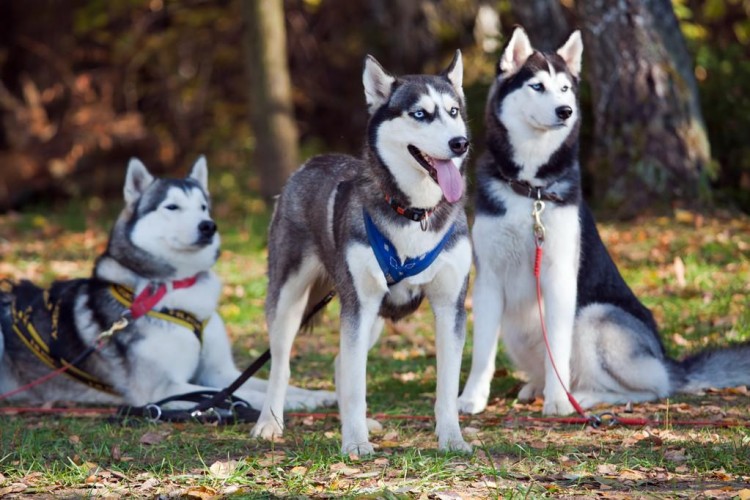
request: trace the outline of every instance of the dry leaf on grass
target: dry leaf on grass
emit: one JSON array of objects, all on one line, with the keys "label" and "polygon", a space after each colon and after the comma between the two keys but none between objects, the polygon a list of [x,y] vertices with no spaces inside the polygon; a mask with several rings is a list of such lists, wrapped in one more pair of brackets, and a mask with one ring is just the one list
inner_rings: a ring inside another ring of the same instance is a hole
[{"label": "dry leaf on grass", "polygon": [[216,489],[201,485],[203,486],[191,487],[184,495],[189,498],[208,499],[216,497],[218,493]]},{"label": "dry leaf on grass", "polygon": [[169,434],[169,432],[150,432],[152,431],[144,433],[138,441],[142,444],[149,445],[153,445],[161,443]]},{"label": "dry leaf on grass", "polygon": [[360,473],[361,469],[350,467],[346,464],[342,462],[338,462],[330,466],[330,471],[337,472],[346,476],[351,476]]},{"label": "dry leaf on grass", "polygon": [[216,461],[208,468],[212,476],[223,479],[230,477],[236,470],[239,464],[238,460],[230,460],[226,461]]}]

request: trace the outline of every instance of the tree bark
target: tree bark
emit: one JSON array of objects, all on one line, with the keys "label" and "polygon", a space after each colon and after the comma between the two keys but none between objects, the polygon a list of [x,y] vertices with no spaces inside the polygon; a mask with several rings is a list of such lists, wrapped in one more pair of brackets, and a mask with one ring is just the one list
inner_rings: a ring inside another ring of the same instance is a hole
[{"label": "tree bark", "polygon": [[287,61],[283,0],[243,0],[242,10],[245,26],[246,69],[249,81],[249,112],[255,139],[254,162],[260,177],[260,192],[268,203],[280,192],[287,178],[297,168],[298,156],[298,135],[294,114],[291,86]]},{"label": "tree bark", "polygon": [[539,50],[551,52],[557,49],[565,42],[571,31],[565,16],[565,12],[559,0],[511,0],[511,10],[517,21],[523,26],[535,48]]},{"label": "tree bark", "polygon": [[588,165],[594,179],[594,197],[602,208],[620,217],[632,217],[645,210],[658,210],[668,208],[676,202],[691,206],[708,199],[707,169],[710,163],[710,148],[701,112],[692,63],[669,0],[587,0],[576,4],[583,31],[586,63],[584,74],[591,86],[594,121],[594,142]]}]

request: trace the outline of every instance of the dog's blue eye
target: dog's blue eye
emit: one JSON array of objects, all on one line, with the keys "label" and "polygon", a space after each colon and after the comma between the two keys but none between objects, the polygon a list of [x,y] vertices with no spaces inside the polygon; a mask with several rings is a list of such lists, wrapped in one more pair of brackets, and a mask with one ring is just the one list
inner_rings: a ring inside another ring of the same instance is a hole
[{"label": "dog's blue eye", "polygon": [[175,204],[170,204],[165,207],[167,210],[174,211],[179,209],[179,206]]},{"label": "dog's blue eye", "polygon": [[413,118],[417,120],[421,120],[425,119],[426,115],[425,111],[423,110],[418,110],[411,113],[410,114]]},{"label": "dog's blue eye", "polygon": [[459,111],[457,107],[452,107],[449,111],[449,113],[451,117],[455,117],[457,116]]},{"label": "dog's blue eye", "polygon": [[569,89],[570,88],[566,85],[561,88],[561,92],[567,92]]},{"label": "dog's blue eye", "polygon": [[530,84],[530,87],[535,91],[540,92],[544,91],[544,85],[541,83],[536,83],[534,84]]}]

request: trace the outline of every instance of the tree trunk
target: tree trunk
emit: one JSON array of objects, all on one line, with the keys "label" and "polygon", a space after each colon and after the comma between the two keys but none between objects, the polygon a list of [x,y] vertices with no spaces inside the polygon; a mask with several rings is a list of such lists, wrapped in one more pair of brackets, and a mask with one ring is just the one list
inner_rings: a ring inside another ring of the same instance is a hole
[{"label": "tree trunk", "polygon": [[524,28],[532,42],[532,46],[539,50],[551,52],[560,47],[566,40],[572,30],[569,26],[565,16],[564,10],[559,0],[511,0],[511,9],[515,18]]},{"label": "tree trunk", "polygon": [[297,131],[292,100],[291,86],[287,62],[285,25],[284,21],[283,0],[243,0],[242,11],[245,27],[246,69],[249,81],[249,101],[251,122],[255,137],[254,162],[260,177],[261,194],[268,203],[280,192],[287,178],[297,168],[298,156]]},{"label": "tree trunk", "polygon": [[708,197],[707,172],[710,161],[710,149],[699,103],[692,63],[669,0],[587,0],[576,4],[583,31],[586,62],[584,74],[591,86],[594,121],[594,142],[588,166],[594,178],[594,197],[601,207],[619,217],[632,217],[644,210],[666,209],[676,202],[694,206]]}]

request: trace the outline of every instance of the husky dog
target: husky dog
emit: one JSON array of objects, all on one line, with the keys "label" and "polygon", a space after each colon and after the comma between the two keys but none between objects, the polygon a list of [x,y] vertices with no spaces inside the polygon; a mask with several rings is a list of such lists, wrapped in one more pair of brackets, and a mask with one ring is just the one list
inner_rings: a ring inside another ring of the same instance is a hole
[{"label": "husky dog", "polygon": [[[5,393],[49,373],[50,369],[70,362],[97,341],[97,336],[123,317],[128,307],[134,318],[135,304],[144,289],[162,290],[164,295],[149,313],[131,321],[126,328],[116,333],[102,349],[86,358],[80,366],[17,395],[13,400],[40,403],[71,401],[86,403],[123,403],[139,406],[183,393],[222,389],[240,375],[232,360],[230,345],[222,320],[216,311],[221,289],[220,281],[211,269],[218,257],[220,241],[216,226],[209,213],[207,161],[201,156],[186,179],[155,179],[138,159],[129,162],[124,189],[125,206],[112,230],[106,251],[98,258],[91,278],[54,282],[49,290],[43,290],[27,281],[12,285],[10,290],[0,294],[0,393]],[[323,391],[308,391],[294,388],[286,403],[289,408],[310,407],[334,403],[335,394]],[[262,405],[266,382],[252,378],[235,393],[257,409]]]},{"label": "husky dog", "polygon": [[[509,357],[529,378],[518,395],[523,401],[544,395],[544,414],[569,414],[573,408],[553,370],[542,337],[534,274],[536,238],[543,239],[543,255],[540,271],[551,351],[562,380],[582,406],[649,400],[699,388],[750,384],[750,345],[700,354],[681,362],[667,358],[651,312],[639,302],[622,278],[599,237],[592,214],[581,197],[578,141],[580,118],[577,97],[583,45],[578,30],[554,54],[534,51],[524,30],[516,28],[499,62],[498,76],[489,94],[486,112],[488,152],[478,161],[476,219],[472,231],[477,270],[473,299],[475,321],[472,368],[459,402],[461,412],[478,413],[485,409],[489,395],[498,339],[501,334]],[[536,234],[532,212],[539,201],[545,205]]]},{"label": "husky dog", "polygon": [[283,432],[282,405],[289,377],[289,354],[302,314],[332,287],[340,296],[341,316],[340,353],[336,360],[336,389],[342,424],[342,453],[371,454],[366,417],[366,354],[379,337],[386,317],[397,321],[416,309],[425,297],[430,301],[436,321],[437,366],[436,431],[441,449],[467,451],[471,448],[462,438],[458,420],[457,401],[461,356],[465,335],[465,297],[471,261],[471,247],[462,199],[464,190],[463,166],[469,147],[462,82],[462,61],[460,51],[442,75],[392,76],[369,55],[364,62],[363,83],[370,116],[363,159],[340,155],[322,155],[309,160],[291,177],[278,200],[271,223],[269,241],[269,282],[266,309],[272,355],[268,394],[252,435],[271,438]]}]

